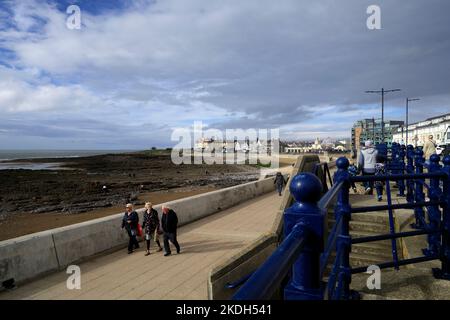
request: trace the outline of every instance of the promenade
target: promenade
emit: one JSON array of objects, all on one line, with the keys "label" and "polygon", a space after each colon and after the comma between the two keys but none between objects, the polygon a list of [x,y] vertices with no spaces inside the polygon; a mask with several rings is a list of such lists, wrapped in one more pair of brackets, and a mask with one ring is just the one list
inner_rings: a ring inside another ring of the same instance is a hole
[{"label": "promenade", "polygon": [[[0,299],[188,299],[207,299],[207,279],[210,269],[219,261],[234,254],[271,228],[282,199],[277,193],[271,192],[228,209],[179,228],[179,235],[178,239],[181,246],[181,254],[177,255],[173,249],[171,257],[164,257],[162,252],[157,252],[153,240],[150,256],[144,256],[145,251],[144,244],[130,256],[125,249],[106,255],[98,256],[80,264],[81,272],[81,289],[67,290],[66,283],[69,276],[64,270],[41,278],[8,291],[0,292]],[[123,232],[118,225],[117,232]]]}]

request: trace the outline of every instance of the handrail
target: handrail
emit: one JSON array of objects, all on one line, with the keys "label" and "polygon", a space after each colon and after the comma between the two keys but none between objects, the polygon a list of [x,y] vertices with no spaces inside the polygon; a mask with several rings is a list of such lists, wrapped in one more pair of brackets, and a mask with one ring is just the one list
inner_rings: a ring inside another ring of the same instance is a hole
[{"label": "handrail", "polygon": [[331,189],[329,189],[327,193],[319,200],[318,205],[321,210],[326,210],[339,193],[345,183],[342,181],[338,183],[333,185]]},{"label": "handrail", "polygon": [[249,273],[238,280],[230,283],[229,281],[225,286],[228,289],[232,289],[236,288],[240,286],[244,283],[250,278],[253,273]]},{"label": "handrail", "polygon": [[362,176],[353,176],[349,178],[353,182],[379,181],[385,181],[408,180],[425,179],[436,178],[445,178],[448,176],[442,172],[432,172],[434,173],[411,174],[398,174],[384,175]]},{"label": "handrail", "polygon": [[291,269],[292,265],[298,258],[305,244],[307,238],[309,234],[309,228],[301,222],[294,226],[291,233],[286,237],[280,245],[274,252],[251,276],[240,289],[236,292],[232,298],[234,300],[266,300],[271,298],[279,287],[279,285]]}]

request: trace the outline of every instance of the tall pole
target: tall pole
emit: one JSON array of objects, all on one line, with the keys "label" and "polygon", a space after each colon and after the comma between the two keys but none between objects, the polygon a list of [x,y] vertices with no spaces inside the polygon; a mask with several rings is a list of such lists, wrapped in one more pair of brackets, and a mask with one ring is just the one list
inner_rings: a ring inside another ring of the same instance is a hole
[{"label": "tall pole", "polygon": [[417,101],[421,99],[415,98],[406,98],[406,145],[408,145],[408,134],[409,118],[409,102],[413,101]]},{"label": "tall pole", "polygon": [[401,91],[401,89],[393,89],[385,90],[383,87],[381,90],[373,91],[364,91],[367,93],[375,93],[380,94],[381,92],[381,108],[382,106],[381,115],[381,142],[384,143],[384,101],[384,95],[387,93]]},{"label": "tall pole", "polygon": [[381,142],[384,143],[384,89],[383,87],[381,91],[382,101],[382,111],[381,128]]}]

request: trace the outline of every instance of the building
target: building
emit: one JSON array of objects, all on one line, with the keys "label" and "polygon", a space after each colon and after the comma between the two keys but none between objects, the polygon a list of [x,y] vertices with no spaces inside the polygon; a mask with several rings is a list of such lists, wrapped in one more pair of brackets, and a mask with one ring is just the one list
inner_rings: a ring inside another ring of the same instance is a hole
[{"label": "building", "polygon": [[[381,119],[371,118],[373,119],[367,119],[359,120],[353,125],[351,133],[352,144],[352,148],[356,150],[360,149],[360,146],[364,145],[364,141],[370,140],[377,144],[382,142],[381,125]],[[388,147],[393,141],[393,135],[398,132],[398,128],[403,127],[404,123],[403,121],[393,120],[384,121],[384,142],[388,144]]]},{"label": "building", "polygon": [[[445,145],[450,143],[450,134],[449,130],[450,122],[450,113],[438,116],[426,119],[426,120],[414,123],[408,125],[408,144],[411,144],[415,146],[423,146],[424,142],[425,142],[429,135],[433,135],[434,139],[438,145]],[[393,141],[401,143],[403,140],[406,144],[406,130],[405,125],[401,127],[397,128],[396,132],[393,136]]]}]

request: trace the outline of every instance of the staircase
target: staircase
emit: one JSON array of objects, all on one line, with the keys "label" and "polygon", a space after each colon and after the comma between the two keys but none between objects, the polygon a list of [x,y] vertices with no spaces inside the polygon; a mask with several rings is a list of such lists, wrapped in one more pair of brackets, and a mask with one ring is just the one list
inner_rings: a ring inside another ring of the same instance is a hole
[{"label": "staircase", "polygon": [[[391,240],[383,240],[381,241],[357,244],[352,245],[350,257],[350,267],[358,267],[376,264],[393,260],[392,253]],[[353,214],[350,223],[350,234],[352,238],[372,236],[389,233],[389,220],[387,212],[370,212],[366,213],[357,213]],[[333,214],[330,214],[328,221],[328,228],[330,231],[335,222]],[[397,244],[399,259],[401,259],[401,251],[397,242]]]}]

